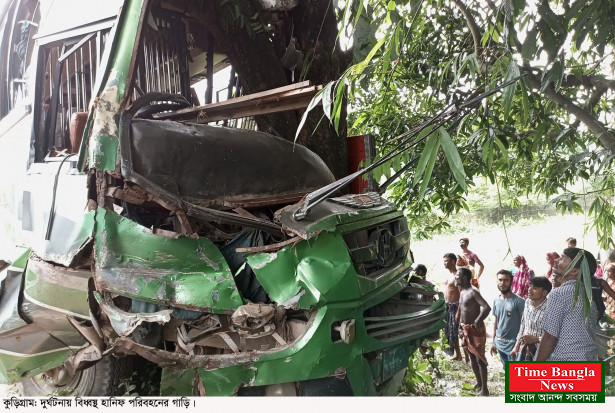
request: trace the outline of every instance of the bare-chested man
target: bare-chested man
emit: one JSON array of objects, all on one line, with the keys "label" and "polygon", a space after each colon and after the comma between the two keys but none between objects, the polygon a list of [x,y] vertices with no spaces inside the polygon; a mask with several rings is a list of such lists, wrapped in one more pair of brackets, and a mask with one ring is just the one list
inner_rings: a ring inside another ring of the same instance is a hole
[{"label": "bare-chested man", "polygon": [[449,273],[445,283],[444,295],[447,311],[447,324],[445,328],[445,335],[449,344],[449,348],[444,350],[448,354],[452,356],[454,355],[453,360],[462,360],[459,344],[459,322],[456,318],[456,314],[458,309],[460,291],[458,287],[455,283],[456,263],[456,255],[453,253],[448,253],[443,256],[445,268],[449,271]]},{"label": "bare-chested man", "polygon": [[486,332],[484,320],[492,309],[476,288],[471,285],[472,275],[471,271],[466,268],[460,268],[456,274],[456,283],[460,287],[459,312],[460,328],[461,326],[462,345],[470,354],[471,365],[477,381],[475,388],[480,390],[480,396],[489,396],[487,384],[487,360],[485,356]]}]

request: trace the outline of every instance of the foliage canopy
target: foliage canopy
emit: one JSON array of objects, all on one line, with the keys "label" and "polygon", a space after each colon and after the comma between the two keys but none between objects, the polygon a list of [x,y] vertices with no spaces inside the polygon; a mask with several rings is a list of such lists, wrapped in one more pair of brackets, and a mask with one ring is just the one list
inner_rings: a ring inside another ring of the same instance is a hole
[{"label": "foliage canopy", "polygon": [[[426,139],[412,139],[403,155],[376,169],[377,178],[388,177],[405,165],[411,166],[389,187],[392,198],[406,210],[416,233],[426,236],[447,226],[446,217],[468,207],[464,198],[476,177],[486,177],[510,197],[533,194],[541,195],[562,211],[582,211],[581,201],[591,194],[590,218],[599,235],[599,243],[603,248],[614,247],[615,210],[613,206],[615,139],[614,121],[615,87],[613,48],[615,44],[615,24],[608,16],[615,15],[615,1],[611,0],[504,0],[500,1],[456,0],[415,0],[409,1],[349,0],[339,6],[340,34],[352,37],[354,62],[338,80],[328,85],[320,96],[326,115],[336,126],[344,88],[352,104],[348,124],[350,133],[370,133],[376,136],[380,155],[386,154],[398,141],[397,137],[413,133],[413,128],[449,106],[470,98],[474,90],[483,91],[523,74],[524,78],[484,101],[481,107],[450,128],[441,128]],[[571,188],[579,178],[590,181],[582,193],[573,192]]]}]

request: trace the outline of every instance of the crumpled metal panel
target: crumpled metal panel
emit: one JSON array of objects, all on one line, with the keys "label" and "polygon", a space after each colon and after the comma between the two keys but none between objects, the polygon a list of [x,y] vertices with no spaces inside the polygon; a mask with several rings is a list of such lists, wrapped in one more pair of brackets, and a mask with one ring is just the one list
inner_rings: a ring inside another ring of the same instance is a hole
[{"label": "crumpled metal panel", "polygon": [[[57,263],[68,267],[72,265],[74,260],[88,243],[92,241],[94,217],[92,212],[87,213],[84,202],[87,198],[86,175],[78,173],[72,166],[72,161],[61,164],[61,162],[37,163],[33,164],[28,172],[23,190],[23,203],[22,226],[27,243],[38,256],[45,260]],[[54,210],[52,225],[48,241],[46,237],[50,218],[50,209],[53,205]],[[57,173],[58,182],[55,191],[55,199],[52,206],[54,182]]]},{"label": "crumpled metal panel", "polygon": [[130,137],[122,135],[122,139],[130,139],[131,150],[122,152],[122,156],[130,156],[129,162],[124,162],[124,167],[130,167],[134,171],[124,171],[124,176],[130,176],[135,172],[174,195],[201,205],[222,205],[227,204],[240,205],[244,202],[253,202],[260,199],[278,199],[286,195],[302,196],[306,193],[332,182],[335,178],[323,161],[314,153],[305,147],[262,132],[195,124],[186,124],[170,121],[132,119]]},{"label": "crumpled metal panel", "polygon": [[96,215],[96,267],[95,276],[98,287],[121,295],[143,300],[152,301],[187,309],[224,313],[243,304],[234,282],[233,275],[221,253],[209,239],[179,238],[172,239],[155,235],[148,229],[111,211],[99,208]]},{"label": "crumpled metal panel", "polygon": [[309,239],[322,231],[334,231],[337,225],[355,222],[359,216],[363,220],[371,219],[396,210],[395,206],[383,198],[381,205],[375,205],[371,208],[359,209],[327,200],[315,206],[305,218],[299,221],[293,218],[293,214],[302,207],[302,202],[277,211],[276,216],[286,230],[305,239]]},{"label": "crumpled metal panel", "polygon": [[233,314],[231,318],[234,325],[252,330],[260,328],[271,320],[275,314],[275,306],[264,304],[248,304],[239,307]]},{"label": "crumpled metal panel", "polygon": [[86,128],[84,143],[80,148],[79,166],[81,170],[93,168],[116,172],[120,172],[118,128],[117,118],[122,102],[126,99],[129,71],[130,66],[134,56],[134,48],[137,43],[137,35],[140,24],[140,16],[146,0],[137,0],[125,3],[120,15],[121,32],[116,36],[117,26],[113,28],[107,41],[112,45],[105,48],[100,71],[102,73],[108,73],[107,77],[97,79],[96,96],[92,101],[90,114]]},{"label": "crumpled metal panel", "polygon": [[296,303],[297,307],[306,309],[317,304],[322,305],[327,302],[341,300],[348,300],[360,297],[360,293],[356,273],[351,264],[349,254],[341,236],[337,234],[324,233],[308,241],[303,241],[293,246],[287,247],[275,253],[264,253],[248,256],[247,259],[261,284],[269,294],[272,300],[281,305],[288,302],[292,302],[294,297],[300,295]]},{"label": "crumpled metal panel", "polygon": [[22,304],[22,313],[33,321],[30,324],[0,332],[0,382],[16,382],[58,366],[62,364],[69,355],[84,345],[84,339],[79,333],[68,321],[65,313],[38,306],[25,298]]},{"label": "crumpled metal panel", "polygon": [[94,292],[93,294],[101,309],[108,317],[113,328],[118,335],[123,337],[129,335],[143,322],[164,324],[170,321],[170,316],[173,311],[172,309],[163,310],[151,313],[129,313],[118,308],[109,302],[105,302],[102,297],[98,292]]}]

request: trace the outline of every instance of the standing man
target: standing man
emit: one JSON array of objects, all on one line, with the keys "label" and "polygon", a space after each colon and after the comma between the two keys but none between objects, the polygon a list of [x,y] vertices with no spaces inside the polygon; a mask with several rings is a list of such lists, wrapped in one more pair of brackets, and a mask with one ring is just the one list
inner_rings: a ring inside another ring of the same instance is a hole
[{"label": "standing man", "polygon": [[592,301],[589,316],[585,317],[583,307],[583,299],[580,294],[573,307],[575,285],[577,278],[580,274],[580,268],[584,258],[580,259],[568,273],[564,273],[580,251],[588,261],[589,273],[584,276],[592,277],[596,269],[596,260],[590,252],[576,248],[566,248],[560,258],[556,260],[553,269],[553,276],[562,280],[561,286],[553,290],[549,296],[549,303],[542,323],[543,334],[535,361],[597,361],[597,349],[594,341],[597,325],[598,312],[595,302]]},{"label": "standing man", "polygon": [[[615,290],[615,264],[611,263],[605,268],[606,279],[603,278],[603,282],[606,282],[609,287],[613,290]],[[608,295],[604,294],[604,298],[605,302],[606,312],[609,317],[615,319],[615,299],[612,295]]]},{"label": "standing man", "polygon": [[461,238],[459,241],[461,249],[462,249],[464,256],[468,259],[470,266],[474,267],[477,263],[479,267],[476,277],[477,282],[484,270],[484,266],[482,262],[476,254],[468,249],[469,243],[469,238]]},{"label": "standing man", "polygon": [[495,317],[493,337],[493,344],[490,352],[494,355],[498,350],[504,369],[506,365],[505,361],[514,361],[511,357],[511,353],[514,348],[521,323],[521,318],[524,311],[525,303],[522,298],[511,292],[512,276],[512,272],[502,269],[497,274],[497,285],[500,292],[499,296],[495,298],[493,308],[493,313]]},{"label": "standing man", "polygon": [[488,316],[491,309],[478,290],[471,285],[472,273],[468,268],[460,268],[456,274],[456,282],[461,289],[460,293],[459,308],[459,315],[462,339],[462,345],[469,353],[472,369],[475,375],[477,382],[475,388],[480,390],[480,396],[489,396],[487,385],[488,378],[487,369],[488,362],[485,356],[486,334],[486,328],[483,320]]},{"label": "standing man", "polygon": [[455,282],[456,266],[456,256],[452,253],[448,253],[443,256],[445,268],[449,273],[445,282],[444,295],[447,312],[447,324],[445,328],[445,335],[449,344],[449,348],[444,350],[448,354],[455,357],[451,360],[462,360],[460,352],[458,333],[459,329],[459,324],[456,317],[459,305],[460,292],[458,287]]},{"label": "standing man", "polygon": [[542,322],[547,306],[547,296],[552,288],[551,281],[545,277],[534,277],[529,282],[528,298],[525,302],[525,306],[520,328],[515,346],[511,354],[511,359],[516,359],[519,353],[520,359],[530,361],[534,360],[536,353],[542,334]]}]

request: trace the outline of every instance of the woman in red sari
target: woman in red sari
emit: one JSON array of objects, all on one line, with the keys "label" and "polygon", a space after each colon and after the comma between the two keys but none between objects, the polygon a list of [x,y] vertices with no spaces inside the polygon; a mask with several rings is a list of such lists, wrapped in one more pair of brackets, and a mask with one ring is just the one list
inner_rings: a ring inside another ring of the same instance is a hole
[{"label": "woman in red sari", "polygon": [[514,258],[513,262],[515,266],[511,271],[513,274],[513,280],[511,288],[512,292],[522,298],[526,299],[528,298],[529,284],[530,279],[534,277],[534,273],[529,267],[524,257],[520,255],[518,255]]}]

